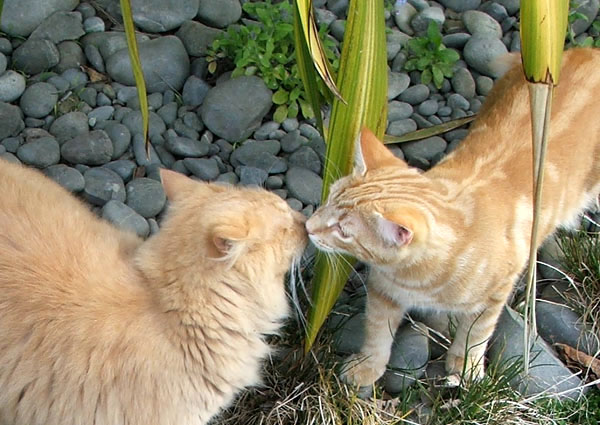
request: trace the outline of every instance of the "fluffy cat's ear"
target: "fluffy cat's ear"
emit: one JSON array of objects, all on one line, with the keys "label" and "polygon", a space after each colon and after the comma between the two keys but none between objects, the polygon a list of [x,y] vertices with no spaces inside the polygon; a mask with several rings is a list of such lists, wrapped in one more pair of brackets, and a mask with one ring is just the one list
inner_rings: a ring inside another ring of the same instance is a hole
[{"label": "fluffy cat's ear", "polygon": [[159,172],[165,193],[168,199],[172,201],[185,197],[192,193],[197,186],[197,182],[182,174],[169,170],[161,168]]},{"label": "fluffy cat's ear", "polygon": [[243,254],[248,244],[248,226],[247,228],[240,219],[240,223],[232,224],[221,224],[214,227],[212,231],[212,241],[220,259],[230,262],[232,264]]},{"label": "fluffy cat's ear", "polygon": [[405,162],[395,156],[373,133],[370,129],[364,127],[359,134],[355,143],[355,151],[354,174],[364,175],[367,171],[387,166],[406,166]]}]

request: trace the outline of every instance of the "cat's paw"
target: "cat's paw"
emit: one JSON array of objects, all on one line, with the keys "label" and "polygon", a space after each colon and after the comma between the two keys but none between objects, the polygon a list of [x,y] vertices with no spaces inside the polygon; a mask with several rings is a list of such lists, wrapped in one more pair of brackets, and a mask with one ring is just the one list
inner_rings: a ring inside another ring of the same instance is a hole
[{"label": "cat's paw", "polygon": [[485,371],[483,358],[476,358],[473,356],[467,356],[465,364],[465,358],[454,354],[448,351],[445,366],[448,376],[458,376],[463,378],[461,379],[467,379],[478,380],[484,377]]},{"label": "cat's paw", "polygon": [[386,366],[385,362],[375,361],[370,358],[360,354],[355,354],[348,358],[345,370],[342,375],[342,379],[348,384],[360,387],[370,386],[382,376],[386,370]]}]

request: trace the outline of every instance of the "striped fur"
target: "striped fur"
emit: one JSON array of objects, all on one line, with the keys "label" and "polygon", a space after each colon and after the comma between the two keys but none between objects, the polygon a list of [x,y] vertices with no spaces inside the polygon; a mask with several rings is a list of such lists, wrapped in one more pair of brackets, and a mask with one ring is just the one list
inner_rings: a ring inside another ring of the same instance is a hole
[{"label": "striped fur", "polygon": [[[483,354],[502,308],[527,260],[531,227],[532,177],[531,128],[527,87],[519,66],[513,66],[496,85],[467,137],[456,150],[429,171],[422,174],[397,158],[366,129],[361,134],[357,148],[357,159],[354,173],[336,182],[327,201],[307,222],[309,238],[324,251],[349,253],[371,265],[367,300],[366,340],[359,357],[367,358],[348,371],[349,381],[368,386],[382,375],[389,357],[394,332],[407,310],[417,308],[450,313],[456,318],[457,332],[447,355],[446,368],[449,374],[459,374],[465,365],[477,378],[484,374]],[[600,51],[579,49],[565,52],[560,85],[555,90],[541,219],[539,244],[559,226],[573,226],[584,208],[597,199],[600,186]]]},{"label": "striped fur", "polygon": [[203,425],[243,387],[259,383],[260,360],[270,351],[262,335],[276,332],[288,308],[283,278],[294,257],[299,257],[306,242],[303,215],[293,211],[281,198],[260,189],[230,187],[196,182],[172,171],[160,171],[170,207],[158,233],[145,241],[98,218],[89,208],[39,172],[0,160],[0,425]]}]

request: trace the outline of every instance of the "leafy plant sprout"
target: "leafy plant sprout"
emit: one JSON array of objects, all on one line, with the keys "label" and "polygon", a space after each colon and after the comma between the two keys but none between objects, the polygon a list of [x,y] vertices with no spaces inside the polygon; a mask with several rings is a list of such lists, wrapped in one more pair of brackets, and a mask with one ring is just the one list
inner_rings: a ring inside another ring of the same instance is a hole
[{"label": "leafy plant sprout", "polygon": [[426,84],[432,83],[439,89],[442,85],[445,77],[450,79],[454,72],[453,68],[455,64],[459,59],[459,55],[455,50],[447,48],[442,42],[442,36],[438,25],[435,21],[430,21],[425,35],[420,37],[415,37],[407,42],[408,52],[408,59],[403,68],[408,71],[416,70],[421,71],[421,83]]},{"label": "leafy plant sprout", "polygon": [[[273,4],[271,0],[263,2],[248,2],[243,4],[243,10],[257,21],[247,20],[245,24],[235,27],[230,26],[224,35],[214,40],[208,52],[207,59],[209,72],[216,72],[218,65],[229,60],[233,62],[232,77],[247,75],[255,75],[261,77],[269,89],[274,91],[272,100],[276,107],[273,117],[276,122],[281,122],[288,118],[295,118],[300,114],[306,119],[314,118],[314,113],[306,97],[296,62],[296,55],[294,45],[294,31],[292,21],[292,7],[288,0]],[[340,64],[336,54],[336,42],[326,35],[326,29],[323,25],[319,31],[326,54],[335,72]]]}]

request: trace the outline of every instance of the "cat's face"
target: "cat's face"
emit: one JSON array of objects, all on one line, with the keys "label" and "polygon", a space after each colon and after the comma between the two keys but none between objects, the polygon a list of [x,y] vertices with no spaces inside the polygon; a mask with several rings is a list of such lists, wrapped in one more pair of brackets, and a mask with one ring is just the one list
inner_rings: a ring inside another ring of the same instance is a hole
[{"label": "cat's face", "polygon": [[279,197],[263,189],[204,183],[192,180],[180,174],[168,171],[160,171],[167,196],[172,203],[172,208],[161,231],[173,231],[178,234],[176,242],[180,247],[179,252],[187,248],[195,253],[196,261],[214,260],[215,265],[226,264],[234,268],[247,269],[257,268],[256,275],[262,271],[282,275],[288,270],[293,260],[300,257],[307,242],[307,235],[304,227],[305,216],[291,209],[287,203]]},{"label": "cat's face", "polygon": [[[357,148],[357,157],[354,172],[350,175],[340,179],[331,186],[329,195],[325,204],[319,208],[307,222],[306,226],[310,240],[320,249],[327,252],[347,253],[365,262],[381,265],[392,264],[402,261],[409,255],[414,246],[426,237],[428,230],[427,221],[417,206],[402,198],[401,192],[417,190],[424,182],[425,178],[415,170],[410,168],[401,160],[397,158],[367,130],[363,130]],[[403,185],[398,185],[397,181],[402,181]]]}]

